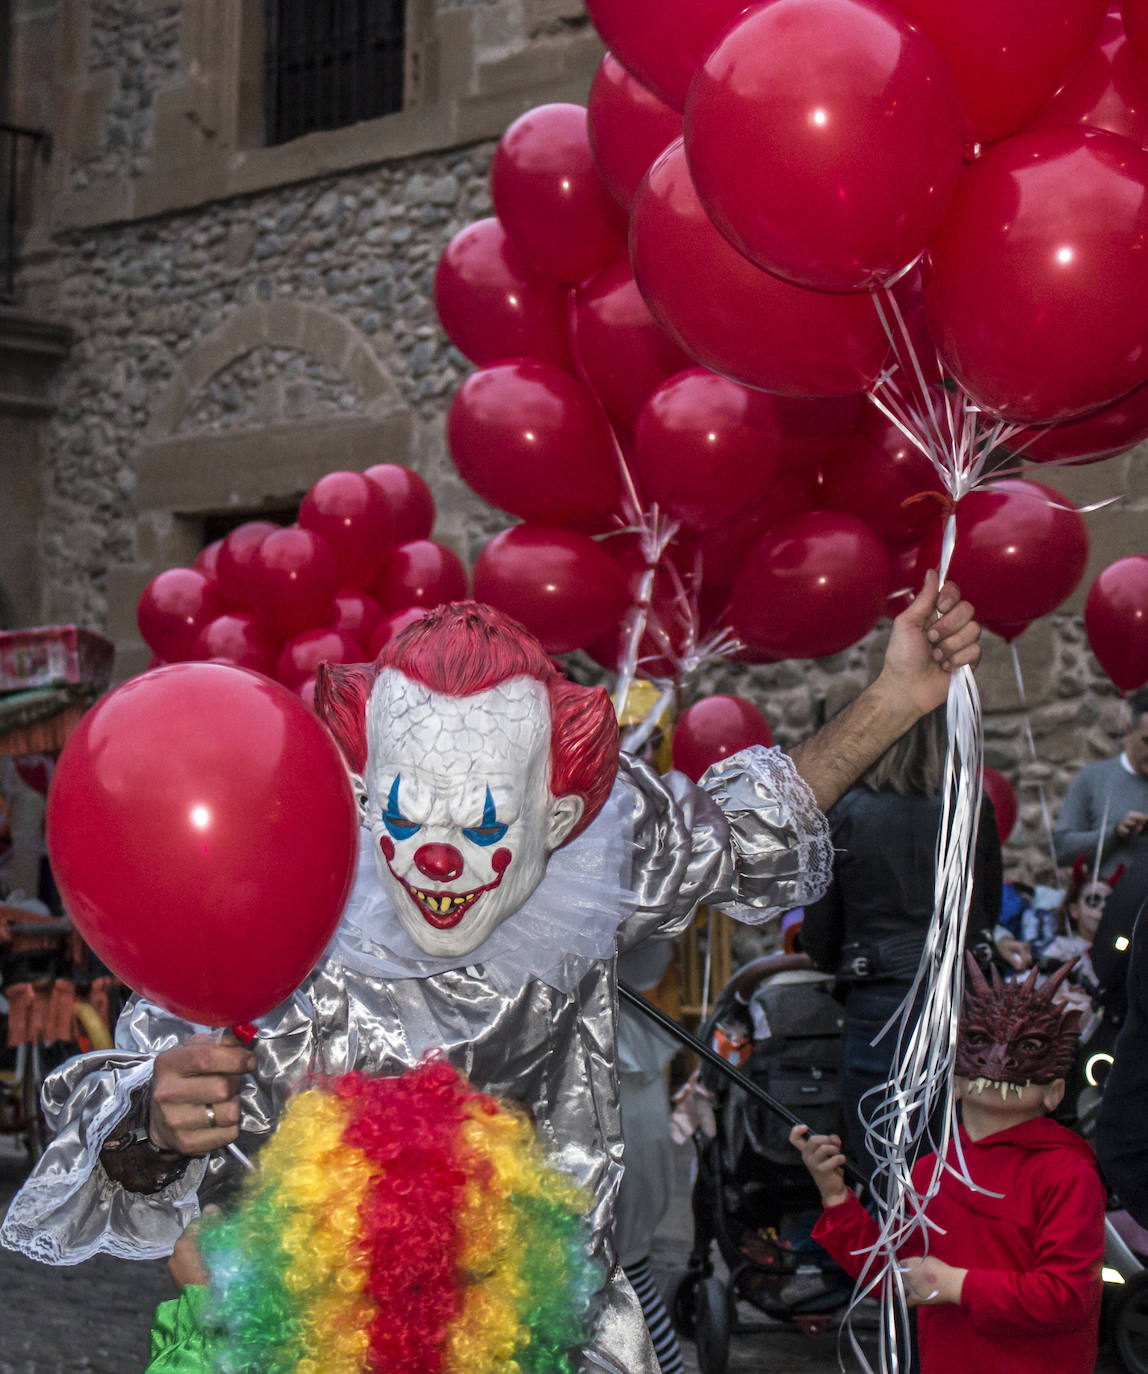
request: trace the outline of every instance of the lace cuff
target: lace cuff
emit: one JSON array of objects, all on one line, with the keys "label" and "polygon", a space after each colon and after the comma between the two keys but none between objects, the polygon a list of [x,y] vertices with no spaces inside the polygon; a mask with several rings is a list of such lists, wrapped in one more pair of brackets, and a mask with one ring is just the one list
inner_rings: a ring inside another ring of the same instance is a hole
[{"label": "lace cuff", "polygon": [[14,1199],[0,1229],[0,1243],[40,1262],[59,1265],[77,1264],[101,1252],[132,1259],[166,1258],[187,1223],[200,1213],[196,1193],[206,1168],[205,1159],[191,1159],[184,1175],[153,1194],[132,1194],[109,1180],[98,1159],[104,1144],[131,1108],[133,1093],[148,1085],[154,1064],[150,1056],[133,1064],[104,1068],[86,1075],[74,1091],[66,1111],[60,1114],[59,1134]]}]

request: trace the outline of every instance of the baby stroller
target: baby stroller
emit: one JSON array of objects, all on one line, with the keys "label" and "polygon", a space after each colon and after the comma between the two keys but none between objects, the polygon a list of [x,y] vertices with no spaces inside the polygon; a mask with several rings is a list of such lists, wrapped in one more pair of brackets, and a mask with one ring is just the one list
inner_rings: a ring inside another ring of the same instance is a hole
[{"label": "baby stroller", "polygon": [[[697,1037],[705,1046],[719,1045],[721,1054],[774,1100],[774,1107],[765,1106],[712,1062],[703,1060],[700,1080],[713,1099],[716,1136],[695,1132],[696,1172],[692,1196],[694,1239],[686,1270],[674,1286],[670,1306],[678,1330],[695,1341],[701,1374],[725,1374],[731,1334],[785,1330],[814,1333],[826,1328],[851,1297],[852,1283],[809,1238],[821,1207],[816,1187],[788,1139],[791,1121],[805,1122],[816,1132],[840,1132],[841,1121],[837,1071],[842,1012],[832,995],[833,977],[816,971],[807,955],[774,955],[749,963],[721,990]],[[738,1302],[746,1303],[761,1315],[749,1321],[739,1318]],[[714,1246],[728,1272],[728,1284],[715,1271]],[[788,1121],[776,1111],[778,1104],[792,1115]]]}]

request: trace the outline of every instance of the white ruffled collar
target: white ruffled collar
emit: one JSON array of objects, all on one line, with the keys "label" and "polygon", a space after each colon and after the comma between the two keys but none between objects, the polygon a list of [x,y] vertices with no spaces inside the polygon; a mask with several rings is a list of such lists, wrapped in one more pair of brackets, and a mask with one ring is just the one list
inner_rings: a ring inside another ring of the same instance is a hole
[{"label": "white ruffled collar", "polygon": [[625,785],[618,781],[601,812],[581,835],[551,856],[545,877],[521,908],[495,929],[481,946],[465,955],[446,958],[428,955],[407,935],[377,874],[370,831],[361,829],[358,869],[354,886],[326,958],[353,971],[380,978],[426,978],[457,968],[479,968],[484,979],[502,994],[516,994],[529,980],[543,981],[561,993],[570,993],[595,962],[613,954],[617,929],[635,908],[635,896],[630,888],[632,800]]}]

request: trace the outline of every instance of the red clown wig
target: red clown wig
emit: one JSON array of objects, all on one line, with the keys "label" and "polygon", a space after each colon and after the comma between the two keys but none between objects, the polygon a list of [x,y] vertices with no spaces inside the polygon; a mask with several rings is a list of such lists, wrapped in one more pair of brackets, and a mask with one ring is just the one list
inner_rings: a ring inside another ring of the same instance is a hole
[{"label": "red clown wig", "polygon": [[573,794],[583,798],[584,812],[569,838],[583,831],[605,803],[617,772],[618,752],[617,724],[608,694],[603,688],[586,688],[570,682],[558,672],[537,640],[517,622],[482,603],[460,602],[437,607],[386,644],[373,665],[321,664],[314,707],[336,739],[351,770],[361,774],[366,767],[366,706],[379,672],[391,668],[435,692],[459,698],[486,691],[510,679],[526,676],[542,684],[548,695],[551,721],[550,792],[555,798]]}]

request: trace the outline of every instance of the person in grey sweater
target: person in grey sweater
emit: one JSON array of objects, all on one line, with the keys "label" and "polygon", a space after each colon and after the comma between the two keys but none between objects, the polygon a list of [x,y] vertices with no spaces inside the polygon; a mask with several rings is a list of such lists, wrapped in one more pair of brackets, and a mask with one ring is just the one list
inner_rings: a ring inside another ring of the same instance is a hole
[{"label": "person in grey sweater", "polygon": [[1131,721],[1120,756],[1086,765],[1072,781],[1054,827],[1053,841],[1057,862],[1070,867],[1079,855],[1085,855],[1090,864],[1095,863],[1097,854],[1104,865],[1128,864],[1148,846],[1148,687],[1141,688],[1130,697]]}]

